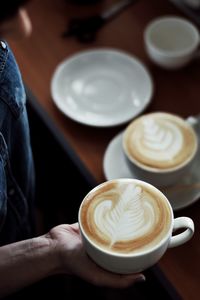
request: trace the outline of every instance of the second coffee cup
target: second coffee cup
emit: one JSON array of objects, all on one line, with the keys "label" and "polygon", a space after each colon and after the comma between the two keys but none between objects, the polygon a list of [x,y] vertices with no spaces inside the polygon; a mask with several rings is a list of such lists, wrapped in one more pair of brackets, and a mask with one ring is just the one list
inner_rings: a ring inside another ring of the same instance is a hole
[{"label": "second coffee cup", "polygon": [[155,112],[153,113],[145,114],[133,120],[126,128],[123,135],[123,151],[128,165],[134,176],[135,176],[139,179],[144,180],[158,187],[160,187],[172,185],[185,176],[191,168],[198,149],[198,138],[191,124],[181,117],[171,113],[161,112]]}]

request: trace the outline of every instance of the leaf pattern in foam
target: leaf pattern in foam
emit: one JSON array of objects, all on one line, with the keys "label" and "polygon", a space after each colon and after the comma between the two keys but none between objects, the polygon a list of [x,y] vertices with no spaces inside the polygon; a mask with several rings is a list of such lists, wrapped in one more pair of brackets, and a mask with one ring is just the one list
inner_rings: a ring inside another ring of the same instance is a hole
[{"label": "leaf pattern in foam", "polygon": [[173,158],[179,152],[182,147],[183,143],[183,138],[181,132],[177,126],[163,119],[162,125],[156,123],[153,119],[149,118],[143,122],[144,126],[144,135],[143,139],[144,139],[141,151],[146,155],[144,156],[150,157],[156,160],[168,160]]},{"label": "leaf pattern in foam", "polygon": [[119,197],[119,200],[113,206],[112,200],[106,199],[99,204],[96,208],[94,217],[96,225],[99,229],[110,241],[110,246],[119,241],[127,241],[139,235],[144,227],[144,210],[142,202],[142,191],[141,187],[131,184],[127,184]]}]

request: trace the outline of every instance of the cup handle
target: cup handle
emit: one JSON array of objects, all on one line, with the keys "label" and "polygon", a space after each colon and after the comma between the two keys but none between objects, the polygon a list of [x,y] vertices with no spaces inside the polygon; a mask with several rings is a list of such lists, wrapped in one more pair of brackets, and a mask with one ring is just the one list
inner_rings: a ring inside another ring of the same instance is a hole
[{"label": "cup handle", "polygon": [[198,116],[191,116],[187,117],[186,122],[189,123],[194,129],[199,123],[200,119],[200,115],[196,115]]},{"label": "cup handle", "polygon": [[175,219],[174,218],[174,222],[173,231],[174,231],[178,229],[184,228],[186,229],[182,232],[178,234],[171,237],[168,247],[169,248],[175,247],[183,244],[189,240],[193,236],[194,232],[194,224],[192,220],[188,217],[180,217]]}]

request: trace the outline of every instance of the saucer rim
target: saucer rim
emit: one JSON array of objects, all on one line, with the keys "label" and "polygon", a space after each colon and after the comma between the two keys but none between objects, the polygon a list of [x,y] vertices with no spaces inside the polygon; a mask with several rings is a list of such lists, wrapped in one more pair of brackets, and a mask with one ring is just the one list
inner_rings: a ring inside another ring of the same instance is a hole
[{"label": "saucer rim", "polygon": [[[80,51],[65,59],[59,63],[54,71],[52,76],[50,85],[51,97],[53,101],[56,106],[64,115],[77,122],[81,124],[90,126],[103,128],[106,127],[112,127],[125,124],[143,112],[148,106],[151,102],[153,97],[154,91],[154,84],[152,76],[146,65],[138,58],[132,54],[130,54],[127,52],[119,49],[115,49],[107,47],[102,48],[95,48],[91,50],[86,50]],[[113,53],[116,55],[123,56],[130,60],[130,62],[137,64],[146,75],[148,82],[149,87],[147,92],[147,96],[144,102],[141,97],[141,105],[139,109],[132,111],[131,115],[116,120],[113,116],[112,122],[108,121],[97,122],[88,118],[84,120],[80,118],[80,114],[76,114],[68,107],[62,102],[64,102],[58,94],[57,90],[58,90],[57,82],[62,70],[67,67],[68,63],[72,63],[78,59],[84,59],[85,56],[93,54],[94,53],[99,53],[104,55]]]}]

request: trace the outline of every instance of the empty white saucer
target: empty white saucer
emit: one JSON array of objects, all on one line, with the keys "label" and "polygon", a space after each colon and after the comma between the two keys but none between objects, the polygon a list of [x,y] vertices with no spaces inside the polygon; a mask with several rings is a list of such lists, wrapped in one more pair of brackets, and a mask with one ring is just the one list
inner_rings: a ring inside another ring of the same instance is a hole
[{"label": "empty white saucer", "polygon": [[102,49],[83,51],[76,54],[60,63],[53,74],[51,84],[51,92],[53,100],[57,107],[68,117],[80,123],[92,126],[105,127],[119,125],[127,122],[142,112],[147,106],[152,98],[153,90],[153,81],[146,67],[137,58],[133,56],[118,50]]},{"label": "empty white saucer", "polygon": [[[185,178],[175,186],[171,186],[166,188],[161,189],[166,196],[170,202],[174,211],[184,208],[192,204],[197,201],[200,197],[200,151],[199,151],[193,168],[187,176],[186,178]],[[105,152],[103,162],[103,167],[105,178],[108,180],[119,178],[132,178],[141,179],[132,173],[131,173],[125,159],[122,148],[122,134],[124,133],[120,133],[114,137],[109,144]]]}]

